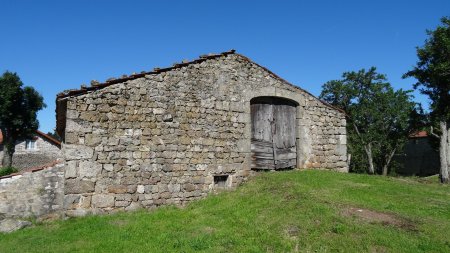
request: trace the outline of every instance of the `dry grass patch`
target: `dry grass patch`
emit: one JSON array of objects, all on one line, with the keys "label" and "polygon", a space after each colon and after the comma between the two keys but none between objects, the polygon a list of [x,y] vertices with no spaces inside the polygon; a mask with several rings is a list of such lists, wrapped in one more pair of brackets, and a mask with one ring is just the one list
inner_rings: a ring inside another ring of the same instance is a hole
[{"label": "dry grass patch", "polygon": [[376,223],[381,224],[387,226],[391,226],[411,231],[417,231],[415,224],[411,221],[401,218],[396,215],[387,213],[380,212],[362,208],[349,207],[342,210],[342,215],[348,217],[354,217],[360,220],[370,223]]}]

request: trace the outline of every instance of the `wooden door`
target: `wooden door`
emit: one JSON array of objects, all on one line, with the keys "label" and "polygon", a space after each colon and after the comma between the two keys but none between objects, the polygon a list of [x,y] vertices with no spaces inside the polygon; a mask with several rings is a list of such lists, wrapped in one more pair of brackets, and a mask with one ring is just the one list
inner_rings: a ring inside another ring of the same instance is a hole
[{"label": "wooden door", "polygon": [[252,168],[259,169],[267,169],[271,170],[275,169],[292,168],[296,166],[296,141],[295,132],[296,126],[295,122],[296,116],[296,106],[294,103],[284,99],[268,97],[263,97],[252,100],[251,105],[251,112],[252,134],[251,142],[252,158]]}]

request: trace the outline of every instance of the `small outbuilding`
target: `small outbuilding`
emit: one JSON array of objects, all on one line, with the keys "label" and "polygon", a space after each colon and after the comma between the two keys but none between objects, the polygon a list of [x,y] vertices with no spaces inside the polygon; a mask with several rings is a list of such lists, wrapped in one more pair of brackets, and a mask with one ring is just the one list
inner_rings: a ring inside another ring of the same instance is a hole
[{"label": "small outbuilding", "polygon": [[409,135],[407,143],[406,143],[402,154],[397,155],[396,160],[400,165],[397,173],[401,175],[408,176],[429,176],[439,174],[440,168],[440,160],[438,148],[438,144],[433,147],[433,142],[432,137],[425,131],[418,131]]},{"label": "small outbuilding", "polygon": [[167,68],[162,68],[109,80],[103,83],[93,81],[90,87],[83,86],[79,89],[66,91],[57,95],[57,131],[63,138],[63,156],[65,160],[65,199],[64,207],[68,215],[82,215],[92,212],[102,212],[117,209],[131,210],[140,207],[150,207],[166,204],[179,204],[206,196],[212,189],[234,187],[247,179],[249,175],[257,171],[302,168],[326,168],[347,173],[346,121],[345,113],[325,103],[304,90],[289,83],[267,69],[232,50],[224,53],[204,55],[194,61],[184,61]]},{"label": "small outbuilding", "polygon": [[[53,137],[38,130],[37,130],[32,138],[16,142],[15,149],[12,166],[20,170],[40,166],[51,163],[58,159],[61,159],[62,155],[61,150],[61,142]],[[0,161],[2,161],[4,154],[4,149],[2,132],[0,130]]]}]

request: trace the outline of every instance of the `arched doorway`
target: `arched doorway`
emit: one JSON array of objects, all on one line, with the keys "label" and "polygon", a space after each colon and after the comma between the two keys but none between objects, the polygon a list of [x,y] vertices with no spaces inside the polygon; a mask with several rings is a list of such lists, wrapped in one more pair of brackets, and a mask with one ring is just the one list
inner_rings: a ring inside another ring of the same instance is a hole
[{"label": "arched doorway", "polygon": [[270,170],[292,168],[297,167],[296,140],[296,109],[297,103],[291,100],[275,97],[258,97],[250,100],[251,108],[251,123],[252,131],[251,140],[252,162],[252,169],[265,169]]}]

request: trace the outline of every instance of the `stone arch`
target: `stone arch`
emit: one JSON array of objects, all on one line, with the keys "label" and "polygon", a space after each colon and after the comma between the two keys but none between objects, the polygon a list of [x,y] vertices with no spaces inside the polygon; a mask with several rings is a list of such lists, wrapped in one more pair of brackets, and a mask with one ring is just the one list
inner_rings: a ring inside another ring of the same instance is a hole
[{"label": "stone arch", "polygon": [[247,90],[243,92],[244,116],[245,123],[247,122],[245,130],[245,140],[240,141],[240,146],[239,150],[248,154],[246,161],[246,168],[250,170],[251,164],[251,101],[256,98],[261,97],[273,97],[291,100],[298,105],[296,111],[296,130],[297,162],[297,168],[304,168],[310,159],[312,150],[312,142],[309,125],[310,125],[310,120],[305,106],[310,95],[300,92],[302,91],[293,91],[289,89],[280,88],[280,87],[269,86],[267,87],[262,87],[251,91]]}]

